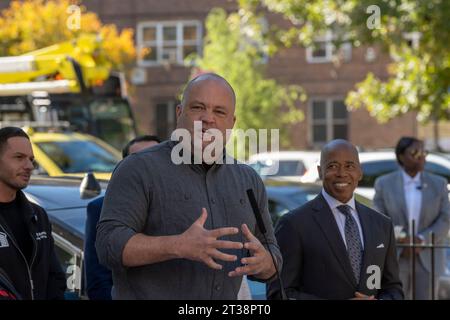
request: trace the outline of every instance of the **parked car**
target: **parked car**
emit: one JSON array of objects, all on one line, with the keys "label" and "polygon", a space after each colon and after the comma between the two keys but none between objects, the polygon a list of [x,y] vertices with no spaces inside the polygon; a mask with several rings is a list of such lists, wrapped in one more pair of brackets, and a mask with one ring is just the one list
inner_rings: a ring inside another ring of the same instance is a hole
[{"label": "parked car", "polygon": [[[363,179],[359,182],[359,186],[357,190],[360,193],[371,199],[373,199],[375,193],[374,186],[375,180],[380,176],[399,169],[394,151],[389,152],[362,152],[359,154],[361,166],[363,171]],[[430,153],[426,159],[425,170],[432,173],[439,175],[447,179],[449,189],[450,191],[450,160],[438,154]]]},{"label": "parked car", "polygon": [[317,175],[315,174],[320,157],[320,152],[312,151],[282,151],[278,152],[259,153],[250,157],[248,164],[258,172],[263,179],[277,179],[283,181],[294,181],[306,183],[309,182],[313,182],[317,180]]},{"label": "parked car", "polygon": [[72,132],[38,132],[28,129],[27,132],[30,137],[37,165],[36,174],[52,176],[74,176],[83,177],[86,172],[92,171],[98,179],[109,179],[114,168],[121,159],[121,155],[119,151],[101,140],[90,135]]}]

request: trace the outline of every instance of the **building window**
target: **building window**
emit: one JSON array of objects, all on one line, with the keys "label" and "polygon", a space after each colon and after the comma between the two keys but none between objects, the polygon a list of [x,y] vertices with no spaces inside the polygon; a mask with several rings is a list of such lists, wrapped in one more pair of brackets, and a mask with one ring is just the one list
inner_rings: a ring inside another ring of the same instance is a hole
[{"label": "building window", "polygon": [[328,32],[323,36],[319,36],[315,38],[314,45],[306,48],[306,59],[308,63],[327,63],[332,61],[335,56],[337,56],[347,62],[351,60],[352,48],[351,43],[343,43],[338,51],[333,44],[334,37],[332,32]]},{"label": "building window", "polygon": [[[420,40],[422,36],[422,33],[418,32],[411,32],[407,33],[402,33],[403,39],[408,47],[412,50],[418,50],[420,44]],[[401,47],[397,48],[393,47],[391,47],[390,54],[391,59],[397,62],[401,61],[402,57],[405,52],[403,48]]]},{"label": "building window", "polygon": [[342,100],[336,99],[313,99],[310,103],[310,141],[313,146],[320,146],[333,139],[348,139],[348,112],[346,106]]},{"label": "building window", "polygon": [[169,101],[157,103],[156,106],[156,132],[157,136],[164,140],[169,139],[172,133],[176,126],[176,107],[177,103],[173,100],[169,100]]},{"label": "building window", "polygon": [[184,65],[184,60],[189,54],[194,53],[200,54],[202,42],[202,24],[198,21],[168,21],[166,22],[143,22],[138,24],[137,29],[137,45],[139,54],[138,61],[138,66],[151,66],[164,64],[167,63]]}]

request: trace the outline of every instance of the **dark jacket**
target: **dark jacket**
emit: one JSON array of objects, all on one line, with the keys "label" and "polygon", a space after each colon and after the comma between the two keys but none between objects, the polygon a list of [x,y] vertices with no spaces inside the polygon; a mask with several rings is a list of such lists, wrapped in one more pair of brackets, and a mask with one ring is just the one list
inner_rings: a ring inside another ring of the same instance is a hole
[{"label": "dark jacket", "polygon": [[99,261],[95,247],[96,237],[96,229],[100,216],[104,197],[101,197],[90,202],[87,207],[87,217],[85,229],[85,259],[86,281],[87,293],[90,300],[111,300],[111,292],[113,284],[112,277],[112,272],[107,268],[99,263]]},{"label": "dark jacket", "polygon": [[[390,219],[379,213],[357,202],[355,203],[363,231],[364,239],[364,250],[360,281],[356,283],[351,267],[346,248],[331,210],[325,199],[321,195],[282,217],[276,227],[276,235],[283,257],[283,268],[281,274],[287,296],[292,299],[328,299],[337,300],[354,298],[356,290],[366,295],[374,295],[378,299],[403,299],[403,293],[399,275],[393,227]],[[273,281],[268,288],[268,299],[275,299],[279,297],[278,281]],[[375,278],[380,278],[379,286],[372,286]]]},{"label": "dark jacket", "polygon": [[23,299],[63,299],[66,286],[66,282],[65,275],[55,253],[51,227],[48,217],[44,209],[28,200],[22,191],[17,191],[18,209],[24,215],[26,224],[33,242],[32,260],[29,264],[19,249],[13,234],[0,215],[0,232],[3,239],[3,243],[0,247],[0,266],[8,276],[17,291]]},{"label": "dark jacket", "polygon": [[0,269],[0,300],[20,300],[21,298],[12,283],[5,271],[1,268]]}]

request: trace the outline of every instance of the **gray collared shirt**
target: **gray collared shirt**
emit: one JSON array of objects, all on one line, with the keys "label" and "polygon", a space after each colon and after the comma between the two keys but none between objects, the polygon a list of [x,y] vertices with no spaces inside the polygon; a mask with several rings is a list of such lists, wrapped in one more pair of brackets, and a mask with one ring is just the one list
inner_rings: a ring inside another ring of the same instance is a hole
[{"label": "gray collared shirt", "polygon": [[[240,259],[249,253],[245,250],[221,250],[224,252],[236,254],[238,258],[236,262],[217,261],[224,266],[222,270],[213,270],[202,263],[185,259],[175,259],[139,267],[125,268],[122,263],[122,252],[128,240],[137,233],[155,236],[174,235],[183,233],[200,217],[202,206],[208,210],[208,218],[205,224],[205,229],[212,229],[231,226],[240,228],[243,223],[247,224],[252,232],[265,246],[270,245],[280,268],[282,259],[273,231],[264,185],[255,170],[243,164],[216,164],[206,171],[202,165],[173,164],[170,157],[172,148],[177,142],[167,141],[148,149],[129,156],[119,164],[114,173],[107,189],[100,220],[97,229],[97,239],[96,246],[100,261],[112,270],[115,293],[115,299],[236,299],[243,277],[232,278],[228,277],[228,272],[234,270],[240,263]],[[256,225],[256,221],[246,194],[246,189],[253,189],[266,226],[268,243],[264,243],[263,237]],[[221,238],[223,239],[244,242],[244,235],[240,234]]]}]

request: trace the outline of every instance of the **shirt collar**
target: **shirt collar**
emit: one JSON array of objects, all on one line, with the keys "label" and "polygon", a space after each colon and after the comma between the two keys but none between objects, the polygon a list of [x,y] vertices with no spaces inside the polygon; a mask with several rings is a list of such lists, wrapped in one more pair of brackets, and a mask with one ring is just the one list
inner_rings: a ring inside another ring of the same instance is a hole
[{"label": "shirt collar", "polygon": [[412,177],[409,175],[402,169],[402,173],[404,185],[407,185],[412,183],[416,184],[420,184],[421,182],[421,172],[418,172],[415,177]]},{"label": "shirt collar", "polygon": [[353,211],[356,211],[355,200],[354,195],[352,195],[352,197],[347,203],[343,203],[333,197],[326,192],[324,188],[322,188],[322,194],[328,204],[331,209],[334,209],[341,205],[347,205],[351,207]]}]

